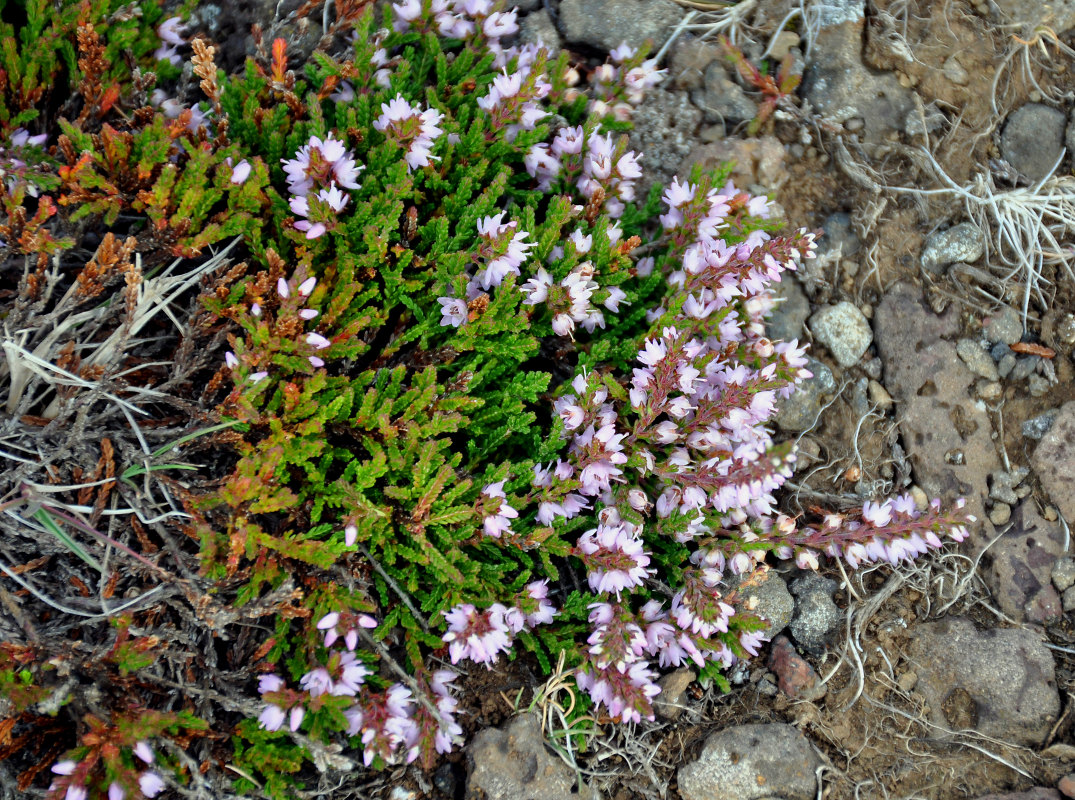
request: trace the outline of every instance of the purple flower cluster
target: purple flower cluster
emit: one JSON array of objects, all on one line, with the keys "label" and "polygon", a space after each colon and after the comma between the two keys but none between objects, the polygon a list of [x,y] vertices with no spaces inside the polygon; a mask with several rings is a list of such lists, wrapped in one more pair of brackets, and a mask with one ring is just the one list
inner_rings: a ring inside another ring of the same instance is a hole
[{"label": "purple flower cluster", "polygon": [[410,170],[431,165],[431,161],[440,160],[430,154],[435,141],[444,132],[439,126],[444,116],[436,108],[423,110],[408,103],[400,94],[395,99],[381,106],[382,114],[373,122],[373,127],[401,146],[405,152],[405,159]]},{"label": "purple flower cluster", "polygon": [[[52,798],[67,800],[87,800],[89,793],[88,783],[89,773],[94,766],[95,760],[88,759],[83,761],[64,760],[52,765],[51,772],[59,777],[48,787]],[[165,788],[165,784],[160,774],[150,768],[138,773],[130,786],[123,780],[112,780],[107,790],[107,800],[124,800],[129,797],[153,798]],[[130,752],[140,761],[148,766],[153,765],[156,759],[155,753],[147,741],[141,740],[130,748]]]},{"label": "purple flower cluster", "polygon": [[442,638],[447,645],[453,665],[464,659],[486,664],[490,669],[501,653],[510,649],[514,638],[518,633],[552,621],[557,612],[547,598],[548,591],[547,580],[529,583],[510,608],[496,602],[485,610],[479,611],[470,603],[461,603],[444,614],[449,628]]},{"label": "purple flower cluster", "polygon": [[350,198],[342,190],[358,190],[357,177],[364,167],[357,164],[352,154],[342,141],[335,139],[331,134],[323,140],[314,136],[298,151],[293,159],[281,159],[287,176],[289,192],[292,196],[289,202],[292,211],[297,215],[305,218],[294,223],[295,229],[306,232],[306,239],[319,238],[335,223],[337,214],[345,208]]},{"label": "purple flower cluster", "polygon": [[[646,91],[660,84],[666,71],[657,68],[657,59],[646,59],[637,51],[625,43],[610,52],[609,62],[595,69],[591,75],[588,110],[599,118],[611,114],[621,121],[630,119],[634,110],[644,99]],[[572,93],[567,99],[571,99],[578,94]]]},{"label": "purple flower cluster", "polygon": [[[361,737],[364,763],[369,766],[376,757],[388,763],[414,761],[426,748],[446,753],[461,740],[462,730],[453,717],[459,705],[449,686],[457,674],[447,670],[417,676],[416,683],[423,696],[417,699],[411,689],[398,682],[381,691],[372,690],[365,682],[373,673],[356,653],[360,629],[376,627],[377,621],[365,613],[329,612],[316,626],[324,632],[324,643],[329,652],[324,664],[305,673],[299,681],[300,691],[287,688],[284,679],[274,673],[259,677],[259,691],[266,703],[259,718],[262,728],[275,732],[287,724],[292,731],[299,731],[308,710],[317,711],[327,697],[351,697],[355,701],[342,711],[347,723],[347,735]],[[332,648],[342,642],[344,649]]]},{"label": "purple flower cluster", "polygon": [[504,66],[519,53],[516,47],[506,48],[500,40],[518,33],[517,10],[497,11],[493,0],[400,0],[391,6],[394,19],[394,29],[398,32],[413,30],[424,32],[433,32],[443,37],[460,39],[482,51],[492,52],[496,58],[495,66],[499,68]]},{"label": "purple flower cluster", "polygon": [[158,26],[157,31],[162,43],[161,47],[155,51],[154,56],[157,60],[165,60],[176,66],[180,65],[181,61],[177,48],[187,45],[187,40],[182,37],[186,27],[180,17],[171,17]]},{"label": "purple flower cluster", "polygon": [[641,155],[627,149],[627,138],[623,137],[614,142],[611,134],[601,134],[595,131],[587,134],[582,126],[560,128],[551,143],[539,143],[532,146],[524,160],[528,173],[538,181],[539,188],[548,192],[567,191],[573,185],[585,201],[593,202],[599,192],[609,216],[615,219],[622,215],[626,203],[635,200],[635,182],[642,176]]}]

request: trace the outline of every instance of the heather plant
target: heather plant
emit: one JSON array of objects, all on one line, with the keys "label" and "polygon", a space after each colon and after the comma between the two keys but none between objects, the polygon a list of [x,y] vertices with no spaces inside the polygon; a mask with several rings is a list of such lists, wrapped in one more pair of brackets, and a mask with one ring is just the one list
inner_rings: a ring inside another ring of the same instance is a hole
[{"label": "heather plant", "polygon": [[[638,198],[644,162],[622,134],[632,109],[662,76],[647,54],[619,47],[583,88],[579,68],[541,45],[511,45],[516,15],[487,0],[401,0],[376,17],[348,6],[344,53],[319,52],[296,72],[284,40],[263,43],[239,76],[217,70],[213,47],[170,17],[130,52],[158,69],[112,84],[108,51],[96,26],[79,27],[80,102],[55,124],[56,147],[24,131],[9,131],[7,204],[24,215],[5,241],[36,260],[24,276],[12,321],[30,338],[5,337],[7,409],[53,430],[65,420],[127,419],[124,435],[64,450],[96,464],[26,462],[11,487],[22,526],[44,511],[52,533],[77,560],[76,587],[101,586],[102,614],[54,604],[61,613],[118,619],[105,645],[79,659],[78,670],[148,694],[82,714],[58,764],[50,797],[153,796],[168,783],[199,779],[182,749],[205,734],[211,701],[245,717],[229,730],[237,791],[293,797],[306,763],[342,767],[341,743],[368,766],[432,761],[463,740],[459,670],[471,662],[491,668],[525,652],[545,669],[564,663],[587,697],[577,708],[616,722],[652,718],[657,669],[692,662],[719,683],[722,669],[759,651],[762,622],[741,606],[731,578],[765,570],[772,557],[815,569],[823,552],[851,563],[905,560],[965,534],[961,518],[899,498],[812,522],[779,515],[774,495],[794,468],[794,450],[774,442],[767,426],[778,401],[807,376],[803,347],[765,338],[770,284],[814,253],[812,232],[778,236],[766,202],[700,170]],[[41,652],[0,651],[0,678],[31,719],[50,673]],[[90,223],[108,230],[66,279],[48,271],[48,256],[86,246],[74,236]],[[241,627],[223,666],[215,654],[164,647],[149,625],[192,629],[182,643],[209,649]],[[104,554],[120,553],[139,580],[124,584],[142,611],[107,605],[121,579]],[[199,466],[174,459],[180,443],[217,461],[196,484],[169,476]],[[188,50],[199,96],[170,81]],[[130,533],[101,532],[106,510],[130,518]],[[148,710],[145,704],[185,685],[194,698]],[[224,679],[199,690],[192,660]],[[178,431],[160,420],[165,406],[186,414]],[[202,255],[227,241],[243,261]],[[151,578],[172,594],[157,605],[143,584]],[[59,344],[67,331],[86,322],[79,343]],[[143,432],[135,417],[153,416],[161,431]],[[226,686],[258,701],[219,700]],[[167,330],[183,299],[184,324]],[[198,575],[185,557],[198,549]]]}]

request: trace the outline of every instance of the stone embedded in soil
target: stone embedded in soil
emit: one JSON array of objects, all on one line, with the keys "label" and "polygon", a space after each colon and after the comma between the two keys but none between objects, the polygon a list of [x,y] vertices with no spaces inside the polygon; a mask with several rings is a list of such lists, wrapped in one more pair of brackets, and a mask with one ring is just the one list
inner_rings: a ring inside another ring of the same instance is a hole
[{"label": "stone embedded in soil", "polygon": [[751,574],[744,580],[742,576],[730,575],[725,578],[728,588],[728,593],[735,591],[739,594],[736,603],[737,613],[744,612],[760,617],[767,624],[761,631],[765,637],[770,639],[785,629],[792,619],[795,603],[782,577],[778,573],[769,570]]},{"label": "stone embedded in soil", "polygon": [[1043,487],[1064,518],[1070,522],[1075,521],[1075,401],[1070,401],[1060,408],[1053,424],[1042,438],[1031,457],[1031,464]]},{"label": "stone embedded in soil", "polygon": [[796,651],[794,646],[786,636],[780,635],[773,640],[771,647],[768,666],[777,677],[779,689],[790,699],[812,701],[822,698],[826,693],[826,688],[811,665]]},{"label": "stone embedded in soil", "polygon": [[1065,591],[1075,584],[1075,559],[1065,557],[1056,562],[1052,570],[1050,575],[1053,585],[1060,591]]},{"label": "stone embedded in soil", "polygon": [[977,375],[989,381],[998,381],[999,377],[996,366],[989,354],[977,341],[969,339],[961,339],[957,344],[957,354],[971,371]]},{"label": "stone embedded in soil", "polygon": [[1010,345],[1020,341],[1023,331],[1023,325],[1020,313],[1009,306],[1004,306],[1003,308],[983,320],[983,334],[992,344],[1001,343]]},{"label": "stone embedded in soil", "polygon": [[820,4],[819,30],[810,49],[811,59],[804,72],[801,94],[821,116],[841,124],[855,117],[864,120],[864,128],[858,133],[865,142],[880,142],[892,131],[903,130],[909,116],[915,109],[911,91],[901,86],[893,73],[874,73],[864,65],[861,58],[864,30],[864,2],[852,1]]},{"label": "stone embedded in soil", "polygon": [[543,43],[555,51],[560,48],[561,42],[559,34],[549,12],[542,8],[528,14],[520,21],[520,38],[523,43],[530,44]]},{"label": "stone embedded in soil", "polygon": [[756,724],[738,726],[719,731],[709,736],[699,757],[693,762],[679,769],[677,776],[680,795],[685,800],[757,800],[776,797],[786,800],[813,800],[817,787],[816,770],[822,763],[808,740],[794,726],[783,724]]},{"label": "stone embedded in soil", "polygon": [[706,69],[704,76],[704,85],[691,91],[691,100],[703,113],[707,122],[735,123],[752,119],[757,113],[757,107],[740,86],[731,79],[720,62],[711,62]]},{"label": "stone embedded in soil", "polygon": [[[1001,506],[1008,507],[1011,525],[991,548],[983,562],[988,567],[982,571],[983,577],[993,597],[1006,615],[1017,621],[1040,623],[1051,621],[1061,614],[1061,598],[1053,586],[1051,576],[1055,564],[1064,553],[1065,538],[1063,530],[1058,521],[1048,522],[1040,516],[1033,500],[1027,499],[1013,509],[1006,503],[998,503],[994,511]],[[999,527],[1009,520],[993,520]]]},{"label": "stone embedded in soil", "polygon": [[971,529],[979,546],[993,537],[993,528],[986,518],[984,499],[989,474],[1002,468],[992,437],[992,422],[984,407],[968,396],[974,377],[957,355],[955,345],[943,337],[958,335],[960,327],[957,308],[953,305],[942,315],[935,314],[922,302],[921,291],[903,282],[890,288],[873,314],[878,349],[885,365],[885,384],[896,401],[896,415],[917,484],[930,496],[951,503],[961,496],[967,499],[967,511],[983,522]]},{"label": "stone embedded in soil", "polygon": [[1060,409],[1053,408],[1023,422],[1021,429],[1022,433],[1025,438],[1036,440],[1041,440],[1051,428],[1059,414]]},{"label": "stone embedded in soil", "polygon": [[911,642],[908,653],[909,665],[920,675],[914,691],[925,700],[931,722],[937,727],[932,735],[946,737],[945,730],[957,731],[968,727],[1004,742],[1037,747],[1048,734],[1060,711],[1053,659],[1037,632],[1027,629],[987,629],[979,631],[969,619],[956,617],[919,625]]},{"label": "stone embedded in soil", "polygon": [[629,135],[630,147],[636,151],[644,154],[646,170],[637,190],[637,196],[643,199],[654,181],[668,185],[673,175],[687,176],[682,164],[696,146],[695,132],[702,120],[702,112],[693,105],[686,93],[670,91],[657,87],[646,94],[646,99],[635,111],[632,118],[634,128]]},{"label": "stone embedded in soil", "polygon": [[1049,174],[1060,158],[1063,148],[1065,117],[1063,112],[1039,103],[1027,103],[1009,115],[1000,138],[1000,151],[1002,156],[1014,169],[1031,181],[1037,181]]},{"label": "stone embedded in soil", "polygon": [[812,572],[807,572],[790,584],[790,592],[797,597],[795,614],[789,627],[791,633],[797,643],[805,650],[813,654],[820,654],[830,645],[834,633],[844,616],[831,597],[837,589],[836,582],[822,577]]},{"label": "stone embedded in soil", "polygon": [[950,265],[957,262],[970,264],[980,259],[984,255],[985,243],[984,236],[979,228],[971,223],[961,223],[946,230],[932,234],[925,242],[921,257],[921,262],[924,269],[935,274],[941,272]]},{"label": "stone embedded in soil", "polygon": [[661,693],[653,700],[655,715],[659,718],[669,720],[675,720],[682,714],[686,705],[685,695],[688,687],[696,678],[696,674],[691,670],[684,667],[662,676],[657,682],[661,689]]},{"label": "stone embedded in soil", "polygon": [[757,185],[768,191],[778,190],[790,177],[785,165],[786,150],[779,140],[771,136],[747,139],[728,139],[694,148],[679,167],[679,175],[686,176],[695,164],[700,163],[706,169],[717,168],[729,162],[734,162],[731,179],[737,188],[744,189]]},{"label": "stone embedded in soil", "polygon": [[809,302],[798,280],[790,274],[785,273],[779,282],[772,287],[772,293],[777,305],[766,322],[766,331],[770,339],[782,341],[801,340],[803,336],[803,327],[810,313]]},{"label": "stone embedded in soil", "polygon": [[533,800],[562,800],[568,796],[582,800],[597,800],[597,795],[588,789],[576,794],[575,774],[563,761],[546,750],[539,717],[535,714],[529,713],[514,717],[504,729],[484,729],[472,739],[467,751],[469,763],[466,797],[471,798],[483,797],[487,800],[517,800],[524,797]]},{"label": "stone embedded in soil", "polygon": [[855,305],[847,301],[843,301],[831,306],[825,307],[815,313],[810,320],[810,326],[815,338],[827,347],[840,366],[847,368],[856,364],[866,352],[873,339],[873,334],[868,320]]},{"label": "stone embedded in soil", "polygon": [[853,229],[850,215],[845,212],[838,212],[828,216],[822,224],[822,234],[818,241],[816,256],[820,259],[839,248],[841,258],[846,258],[856,254],[861,249],[861,241]]},{"label": "stone embedded in soil", "polygon": [[568,43],[589,45],[609,52],[624,42],[636,50],[649,38],[660,46],[685,14],[685,10],[672,0],[562,0],[559,9],[561,31]]},{"label": "stone embedded in soil", "polygon": [[803,381],[792,395],[777,402],[778,411],[774,418],[776,425],[785,431],[794,432],[805,431],[814,426],[821,411],[824,397],[835,392],[837,385],[831,370],[827,366],[813,358],[808,358],[806,367],[814,376]]}]

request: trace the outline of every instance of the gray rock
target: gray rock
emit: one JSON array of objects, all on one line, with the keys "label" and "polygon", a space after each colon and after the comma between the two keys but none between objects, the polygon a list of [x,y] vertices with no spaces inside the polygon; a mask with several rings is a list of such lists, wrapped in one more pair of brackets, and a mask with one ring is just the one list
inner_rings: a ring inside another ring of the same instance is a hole
[{"label": "gray rock", "polygon": [[957,353],[966,365],[973,373],[990,381],[995,381],[1000,378],[995,364],[990,356],[978,342],[970,339],[961,339],[957,344]]},{"label": "gray rock", "polygon": [[810,60],[805,69],[801,94],[821,116],[841,125],[855,117],[863,119],[864,127],[857,134],[867,142],[881,142],[890,131],[901,130],[914,106],[911,91],[901,86],[893,73],[873,73],[862,62],[864,18],[864,3],[852,0],[848,2],[832,2],[819,4],[821,25],[810,51]]},{"label": "gray rock", "polygon": [[1064,591],[1062,597],[1062,607],[1065,612],[1070,612],[1075,610],[1075,586],[1073,586]]},{"label": "gray rock", "polygon": [[943,72],[945,77],[954,84],[961,86],[968,85],[970,76],[968,72],[959,61],[957,57],[954,55],[947,58],[943,65]]},{"label": "gray rock", "polygon": [[857,253],[861,247],[861,241],[853,229],[850,215],[845,212],[838,212],[828,216],[822,224],[823,235],[818,239],[817,258],[823,258],[828,254],[838,249],[842,258],[849,257]]},{"label": "gray rock", "polygon": [[1050,429],[1054,423],[1059,413],[1059,409],[1050,409],[1035,417],[1028,419],[1022,423],[1022,433],[1025,438],[1036,440],[1040,440]]},{"label": "gray rock", "polygon": [[529,713],[515,717],[504,729],[484,729],[476,735],[467,749],[469,768],[466,791],[467,798],[483,797],[487,800],[517,800],[522,797],[534,800],[562,800],[566,797],[591,798],[597,800],[597,795],[587,787],[576,795],[575,774],[563,761],[546,750],[539,717],[535,714]]},{"label": "gray rock", "polygon": [[1010,471],[998,470],[990,475],[990,491],[989,495],[992,499],[1011,504],[1017,503],[1019,499],[1015,490],[1029,474],[1029,467],[1017,467]]},{"label": "gray rock", "polygon": [[1000,151],[1003,158],[1016,170],[1032,182],[1040,180],[1050,173],[1060,157],[1063,147],[1065,120],[1064,113],[1040,103],[1027,103],[1009,115],[1000,138]]},{"label": "gray rock", "polygon": [[659,47],[685,14],[684,9],[671,0],[562,0],[559,11],[560,27],[566,41],[572,44],[586,44],[609,52],[624,42],[636,49],[649,39]]},{"label": "gray rock", "polygon": [[704,85],[691,92],[691,101],[702,110],[707,122],[738,122],[753,119],[757,112],[757,106],[746,94],[744,90],[729,77],[721,62],[713,61],[707,67],[704,74]]},{"label": "gray rock", "polygon": [[646,176],[639,184],[637,195],[643,199],[653,182],[657,181],[667,184],[674,174],[687,175],[679,169],[696,144],[694,134],[702,119],[702,112],[693,105],[686,93],[666,91],[659,87],[647,93],[645,101],[635,111],[632,118],[634,128],[629,135],[631,148],[645,154]]},{"label": "gray rock", "polygon": [[534,44],[543,43],[554,51],[559,50],[561,46],[561,39],[551,16],[546,9],[542,8],[527,15],[520,23],[520,39],[523,43]]},{"label": "gray rock", "polygon": [[741,576],[726,576],[725,581],[731,590],[737,591],[739,596],[737,610],[758,616],[768,624],[761,632],[767,639],[771,639],[783,630],[791,620],[795,603],[782,578],[777,572],[769,571],[752,573],[744,582]]},{"label": "gray rock", "polygon": [[1069,0],[1000,0],[992,0],[991,5],[1001,21],[1019,24],[1030,30],[1041,24],[1046,24],[1060,36],[1075,26],[1075,2]]},{"label": "gray rock", "polygon": [[980,229],[971,223],[961,223],[946,230],[934,233],[927,239],[922,252],[921,261],[923,268],[929,272],[940,273],[948,266],[957,262],[970,264],[978,260],[984,255],[985,243],[984,237]]},{"label": "gray rock", "polygon": [[1064,518],[1070,522],[1075,521],[1075,401],[1070,401],[1060,408],[1053,424],[1037,446],[1031,458],[1031,464],[1043,487]]},{"label": "gray rock", "polygon": [[810,312],[809,302],[798,280],[787,272],[781,276],[781,281],[773,286],[773,296],[777,304],[766,323],[767,335],[774,341],[790,341],[794,339],[803,340],[803,327]]},{"label": "gray rock", "polygon": [[1053,660],[1037,632],[1026,629],[986,629],[979,632],[967,618],[947,618],[936,622],[919,625],[909,649],[909,660],[920,678],[914,689],[925,701],[931,721],[940,728],[933,735],[944,736],[943,729],[955,731],[971,729],[1003,741],[1029,746],[1038,746],[1048,733],[1060,710]]},{"label": "gray rock", "polygon": [[[1060,597],[1051,580],[1053,567],[1064,552],[1064,533],[1059,523],[1043,520],[1032,500],[1027,500],[1017,505],[1013,495],[1012,503],[997,503],[1008,507],[1011,524],[988,552],[983,562],[988,565],[983,574],[986,583],[1002,611],[1012,619],[1040,624],[1054,620],[1062,614]],[[1008,522],[993,520],[999,526]]]},{"label": "gray rock", "polygon": [[795,580],[790,587],[792,594],[796,596],[796,610],[789,629],[796,642],[805,650],[818,655],[827,648],[831,641],[833,633],[842,620],[844,615],[833,601],[832,596],[838,586],[833,580],[822,578],[815,573],[810,572]]},{"label": "gray rock", "polygon": [[857,363],[872,343],[873,335],[869,322],[858,308],[850,302],[843,301],[832,306],[828,306],[816,312],[810,319],[811,329],[816,339],[827,347],[840,366],[847,368]]},{"label": "gray rock", "polygon": [[780,798],[784,800],[813,800],[817,789],[816,770],[822,763],[808,740],[794,727],[784,724],[757,724],[738,726],[719,731],[709,736],[697,760],[680,768],[677,774],[679,791],[684,800],[761,800],[765,798]]},{"label": "gray rock", "polygon": [[810,430],[817,421],[823,405],[825,395],[833,393],[836,389],[836,382],[832,372],[826,365],[812,358],[808,358],[806,367],[813,373],[813,377],[801,383],[790,397],[777,401],[778,411],[774,418],[776,425],[785,431],[794,432]]},{"label": "gray rock", "polygon": [[[983,332],[988,341],[992,343],[1010,345],[1020,341],[1023,331],[1023,326],[1020,313],[1009,306],[1005,306],[997,312],[984,319]],[[998,356],[994,356],[995,360],[999,360]]]},{"label": "gray rock", "polygon": [[[955,345],[943,337],[959,334],[959,315],[953,305],[944,315],[935,315],[922,301],[920,291],[902,282],[892,287],[875,310],[873,320],[877,333],[878,349],[886,367],[885,384],[896,401],[896,415],[916,482],[929,497],[938,497],[949,503],[960,497],[967,498],[967,511],[980,520],[986,520],[984,496],[987,475],[1002,468],[991,436],[992,426],[988,413],[967,395],[975,377],[957,356]],[[992,526],[986,521],[970,529],[979,545],[991,539]]]},{"label": "gray rock", "polygon": [[868,386],[868,395],[871,405],[886,413],[893,407],[894,402],[888,391],[876,380],[870,380]]},{"label": "gray rock", "polygon": [[1052,382],[1047,378],[1037,373],[1033,373],[1027,378],[1028,386],[1028,392],[1033,397],[1043,397],[1051,391],[1052,387]]},{"label": "gray rock", "polygon": [[1012,510],[1009,504],[1002,502],[997,502],[990,511],[989,518],[993,525],[999,528],[1007,524],[1011,520]]},{"label": "gray rock", "polygon": [[1035,355],[1030,355],[1021,358],[1017,358],[1016,363],[1007,377],[1012,381],[1017,382],[1025,380],[1036,370],[1040,361],[1040,357]]},{"label": "gray rock", "polygon": [[1010,352],[1002,356],[998,363],[998,373],[1001,378],[1008,378],[1014,369],[1017,363],[1017,359],[1014,353]]},{"label": "gray rock", "polygon": [[674,720],[681,715],[686,706],[685,694],[688,687],[696,678],[696,674],[692,670],[683,667],[661,677],[657,682],[661,689],[661,693],[654,699],[654,711],[656,716],[663,719]]},{"label": "gray rock", "polygon": [[813,701],[821,698],[827,693],[827,689],[811,665],[801,657],[786,636],[779,635],[771,643],[768,664],[777,680],[778,688],[790,699],[795,700],[799,699]]},{"label": "gray rock", "polygon": [[1075,560],[1069,557],[1065,557],[1058,560],[1053,567],[1050,576],[1053,584],[1058,591],[1065,591],[1075,584]]}]

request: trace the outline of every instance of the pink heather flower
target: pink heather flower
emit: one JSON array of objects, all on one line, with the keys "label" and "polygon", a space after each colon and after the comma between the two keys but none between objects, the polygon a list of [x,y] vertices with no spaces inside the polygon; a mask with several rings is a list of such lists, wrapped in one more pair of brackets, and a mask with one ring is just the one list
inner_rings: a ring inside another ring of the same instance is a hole
[{"label": "pink heather flower", "polygon": [[325,349],[331,346],[331,341],[313,331],[305,336],[305,341],[310,345],[320,350]]},{"label": "pink heather flower", "polygon": [[547,301],[549,290],[553,283],[552,277],[543,267],[539,267],[536,275],[532,277],[519,288],[525,294],[524,305],[534,305]]},{"label": "pink heather flower", "polygon": [[319,667],[307,672],[300,680],[300,687],[315,698],[323,694],[330,693],[333,686],[333,682],[328,670],[323,667]]},{"label": "pink heather flower", "polygon": [[77,767],[77,762],[70,760],[66,760],[55,763],[50,770],[55,774],[63,776],[71,775]]},{"label": "pink heather flower", "polygon": [[[494,538],[500,538],[503,533],[511,533],[511,520],[518,517],[518,513],[514,508],[507,504],[503,489],[505,481],[501,481],[484,486],[482,493],[487,498],[496,502],[483,504],[486,510],[483,522],[483,528],[485,535]],[[493,508],[491,514],[487,509]]]},{"label": "pink heather flower", "polygon": [[124,800],[126,793],[123,787],[118,782],[112,782],[109,787],[108,792],[108,800]]},{"label": "pink heather flower", "polygon": [[[87,800],[88,796],[88,791],[85,786],[74,784],[68,786],[65,796],[65,800]],[[146,795],[150,797],[153,795]]]},{"label": "pink heather flower", "polygon": [[139,788],[144,795],[149,798],[156,796],[165,786],[164,781],[156,772],[148,771],[139,776]]},{"label": "pink heather flower", "polygon": [[232,168],[232,172],[230,178],[230,182],[237,185],[245,183],[249,176],[252,168],[248,161],[244,159]]},{"label": "pink heather flower", "polygon": [[588,569],[588,582],[594,592],[616,594],[617,598],[624,589],[641,586],[651,570],[646,569],[651,559],[644,549],[643,541],[627,530],[625,524],[613,525],[601,525],[584,533],[578,540],[577,549],[578,555]]},{"label": "pink heather flower", "polygon": [[282,159],[291,194],[305,197],[317,184],[323,188],[336,188],[335,183],[346,189],[355,190],[359,188],[356,177],[365,168],[357,164],[343,143],[329,135],[324,141],[315,136],[310,138],[309,142],[301,148],[293,159]]},{"label": "pink heather flower", "polygon": [[345,544],[349,547],[354,545],[357,538],[358,531],[356,525],[350,524],[345,527],[344,532],[345,540]]},{"label": "pink heather flower", "polygon": [[478,663],[485,663],[490,670],[500,653],[508,650],[511,645],[511,638],[503,617],[508,609],[498,603],[483,612],[478,612],[472,604],[463,603],[444,613],[450,628],[441,638],[448,644],[451,661],[454,665],[466,657]]},{"label": "pink heather flower", "polygon": [[256,384],[260,382],[268,377],[268,371],[260,371],[250,374],[249,379],[252,384]]},{"label": "pink heather flower", "polygon": [[441,306],[441,311],[442,317],[440,321],[440,325],[445,327],[450,326],[457,328],[466,323],[468,319],[468,304],[463,298],[441,297],[437,299]]},{"label": "pink heather flower", "polygon": [[146,764],[151,764],[155,759],[153,751],[147,742],[143,741],[138,741],[133,749],[134,754]]},{"label": "pink heather flower", "polygon": [[185,29],[185,25],[180,17],[176,16],[168,19],[159,25],[157,31],[159,36],[162,41],[172,45],[179,46],[186,44],[186,40],[181,35]]},{"label": "pink heather flower", "polygon": [[226,365],[231,369],[235,369],[239,365],[239,361],[233,352],[229,351],[225,353],[225,361]]},{"label": "pink heather flower", "polygon": [[259,685],[258,689],[260,694],[263,694],[280,691],[285,685],[283,679],[279,676],[270,673],[259,677]]}]

